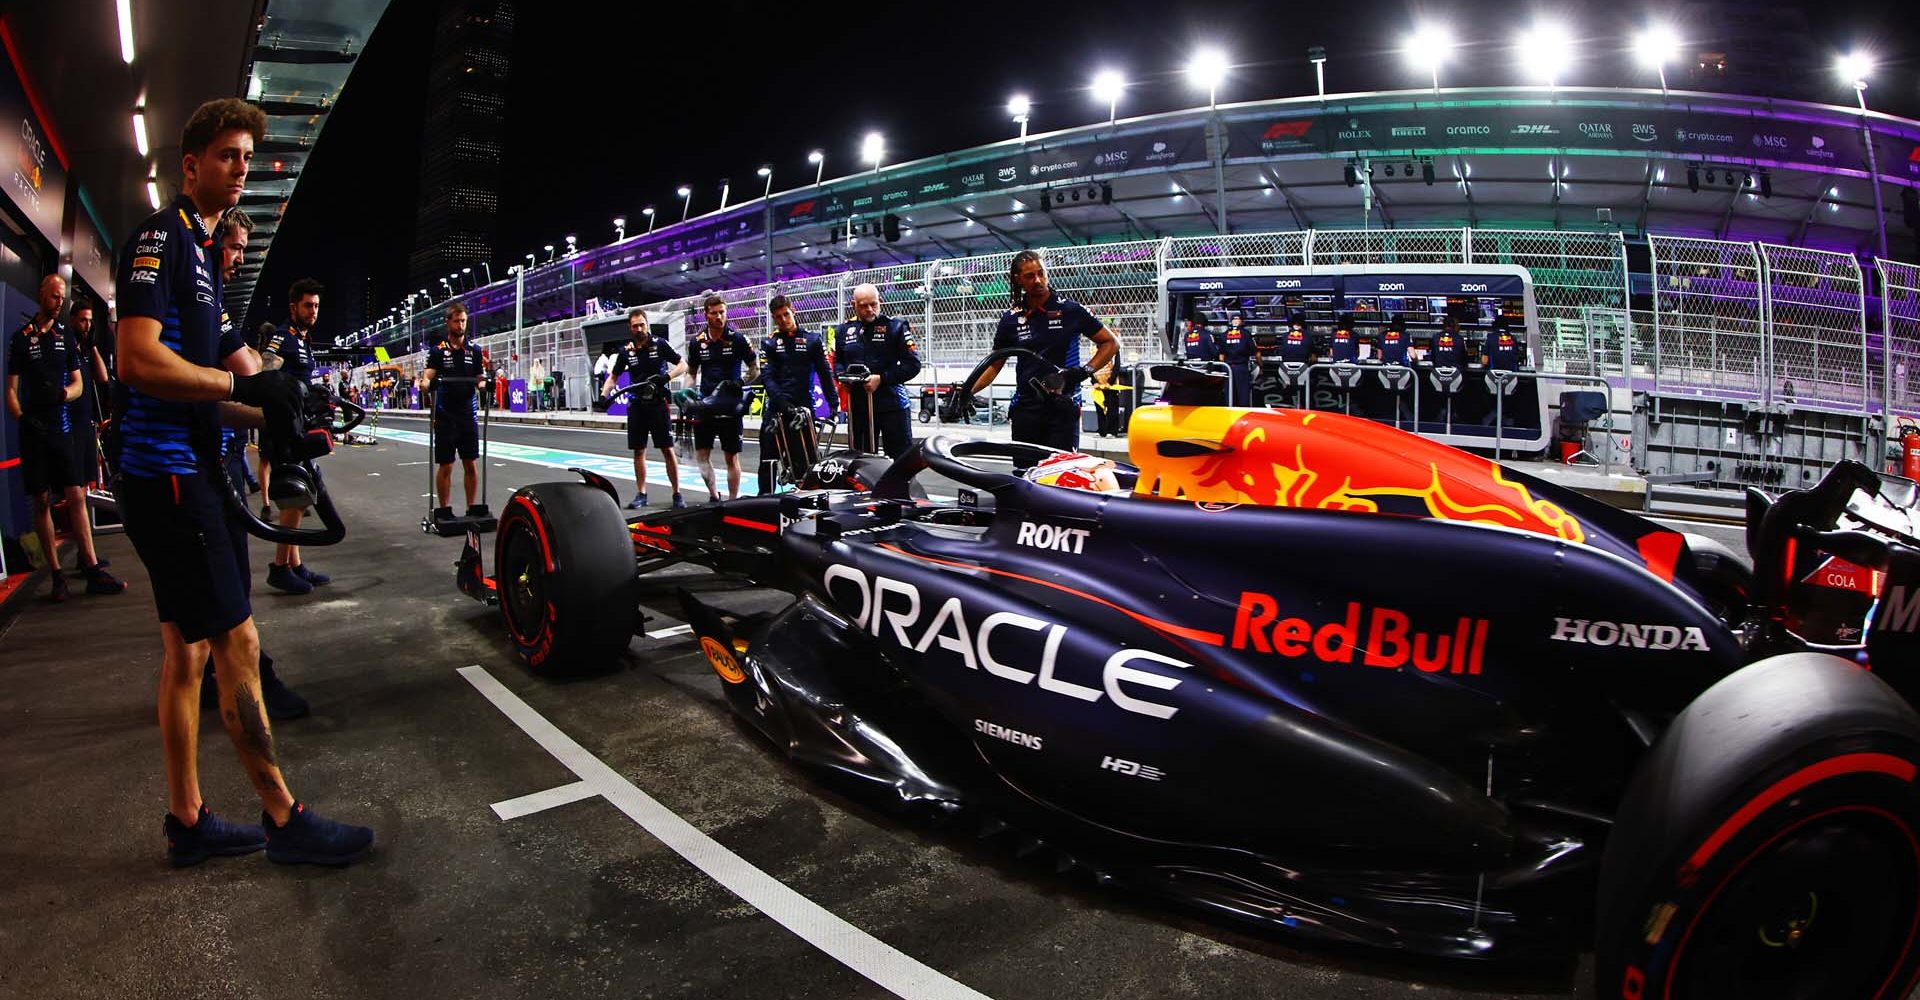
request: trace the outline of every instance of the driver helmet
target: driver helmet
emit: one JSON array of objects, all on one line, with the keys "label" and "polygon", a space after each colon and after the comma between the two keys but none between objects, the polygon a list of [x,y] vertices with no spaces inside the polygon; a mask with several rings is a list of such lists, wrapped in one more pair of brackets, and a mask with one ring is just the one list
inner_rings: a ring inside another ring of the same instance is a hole
[{"label": "driver helmet", "polygon": [[1121,488],[1116,475],[1117,468],[1114,461],[1082,453],[1051,455],[1026,471],[1024,478],[1037,484],[1102,493],[1120,492]]}]

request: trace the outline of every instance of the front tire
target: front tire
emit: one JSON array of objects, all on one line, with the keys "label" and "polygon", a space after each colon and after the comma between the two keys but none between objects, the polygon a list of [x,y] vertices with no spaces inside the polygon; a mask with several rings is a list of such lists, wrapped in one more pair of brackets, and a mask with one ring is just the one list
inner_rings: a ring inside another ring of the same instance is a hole
[{"label": "front tire", "polygon": [[1920,719],[1892,690],[1869,673],[1838,657],[1804,652],[1772,657],[1736,672],[1706,691],[1675,720],[1642,764],[1621,804],[1603,862],[1596,937],[1598,996],[1635,1000],[1684,1000],[1823,997],[1897,1000],[1911,992],[1920,963]]},{"label": "front tire", "polygon": [[633,544],[619,509],[604,491],[583,483],[555,482],[531,485],[515,492],[501,513],[496,534],[495,564],[500,608],[515,650],[534,672],[549,675],[575,674],[605,668],[628,645],[632,634],[635,568]]}]

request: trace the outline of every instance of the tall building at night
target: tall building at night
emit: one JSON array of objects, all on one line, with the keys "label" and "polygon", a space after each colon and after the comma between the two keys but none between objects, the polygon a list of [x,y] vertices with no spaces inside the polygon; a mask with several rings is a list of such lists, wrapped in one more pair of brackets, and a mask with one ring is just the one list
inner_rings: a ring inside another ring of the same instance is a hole
[{"label": "tall building at night", "polygon": [[479,274],[481,262],[493,260],[500,198],[501,171],[515,6],[513,0],[442,0],[429,67],[427,112],[422,133],[420,186],[414,244],[409,263],[411,286],[440,293],[439,280],[468,266]]}]

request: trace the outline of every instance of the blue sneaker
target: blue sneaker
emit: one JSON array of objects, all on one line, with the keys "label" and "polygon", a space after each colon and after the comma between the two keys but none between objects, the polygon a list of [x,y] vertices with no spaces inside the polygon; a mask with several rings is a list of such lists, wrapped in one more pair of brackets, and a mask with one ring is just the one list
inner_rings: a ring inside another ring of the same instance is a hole
[{"label": "blue sneaker", "polygon": [[675,509],[686,508],[686,502],[682,494],[677,492],[672,495],[671,507]]},{"label": "blue sneaker", "polygon": [[312,586],[317,587],[330,583],[330,576],[313,570],[304,563],[291,568],[293,573],[306,581]]},{"label": "blue sneaker", "polygon": [[632,510],[636,510],[644,508],[648,505],[648,496],[644,493],[636,493],[632,500],[626,505],[626,509]]},{"label": "blue sneaker", "polygon": [[274,826],[270,815],[263,813],[262,822],[266,836],[268,860],[280,864],[311,864],[334,867],[343,867],[363,858],[372,848],[374,833],[370,828],[346,825],[324,818],[297,801],[285,826]]},{"label": "blue sneaker", "polygon": [[268,585],[285,592],[297,595],[305,595],[312,591],[314,586],[284,564],[270,563],[266,581]]},{"label": "blue sneaker", "polygon": [[240,856],[260,850],[268,844],[262,827],[230,823],[212,814],[203,803],[194,826],[186,826],[170,813],[166,815],[163,826],[168,844],[167,860],[174,867],[190,867],[215,856]]}]

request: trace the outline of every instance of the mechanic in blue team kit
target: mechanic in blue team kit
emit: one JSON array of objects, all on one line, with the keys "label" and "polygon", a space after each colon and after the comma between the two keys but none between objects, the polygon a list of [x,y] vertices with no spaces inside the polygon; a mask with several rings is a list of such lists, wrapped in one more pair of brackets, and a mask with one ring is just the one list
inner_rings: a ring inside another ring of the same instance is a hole
[{"label": "mechanic in blue team kit", "polygon": [[78,549],[78,566],[91,594],[118,594],[126,588],[99,563],[93,541],[86,493],[87,471],[76,467],[72,433],[93,434],[91,421],[74,428],[68,405],[81,399],[83,362],[78,347],[58,317],[67,292],[66,283],[58,274],[49,274],[39,285],[38,310],[9,340],[5,396],[7,413],[19,427],[20,461],[26,494],[32,506],[35,530],[50,572],[50,599],[64,602],[70,592],[61,570],[52,517],[55,490],[68,505],[69,519]]},{"label": "mechanic in blue team kit", "polygon": [[[736,390],[759,376],[759,361],[748,339],[726,323],[726,304],[718,295],[710,295],[703,301],[706,324],[702,331],[689,338],[687,356],[688,372],[697,374],[700,395],[705,399],[714,399],[724,382],[731,382]],[[725,454],[728,477],[728,499],[739,498],[742,474],[739,454],[743,445],[742,419],[738,414],[707,413],[696,419],[693,434],[695,451],[701,477],[713,502],[723,499],[715,487],[710,457],[714,439],[718,438]],[[726,392],[720,398],[730,398]]]},{"label": "mechanic in blue team kit", "polygon": [[680,489],[678,460],[674,450],[667,385],[687,371],[687,366],[665,337],[654,336],[645,311],[637,306],[628,312],[630,340],[613,355],[599,389],[602,399],[615,391],[618,377],[625,372],[630,383],[651,382],[652,389],[638,389],[627,395],[627,443],[633,454],[636,491],[627,508],[638,509],[648,505],[645,451],[649,438],[662,457],[671,492],[671,506],[678,509],[686,505]]},{"label": "mechanic in blue team kit", "polygon": [[1197,321],[1189,321],[1180,348],[1181,357],[1188,362],[1209,362],[1218,361],[1220,353],[1212,334],[1205,324]]},{"label": "mechanic in blue team kit", "polygon": [[[1065,373],[1060,392],[1042,390],[1034,384],[1049,372],[1031,358],[1021,357],[1016,367],[1016,389],[1008,410],[1013,440],[1069,451],[1077,450],[1081,429],[1080,384],[1111,363],[1119,348],[1115,336],[1077,302],[1057,295],[1050,287],[1040,253],[1025,249],[1014,256],[1008,273],[1016,304],[1000,317],[993,345],[994,349],[1018,347],[1030,349]],[[991,364],[971,388],[974,393],[982,392],[998,375],[1005,361]],[[1080,338],[1095,343],[1094,357],[1083,366],[1080,361]]]},{"label": "mechanic in blue team kit", "polygon": [[[347,865],[371,849],[373,831],[332,822],[296,800],[288,789],[261,700],[258,637],[247,594],[245,535],[218,494],[218,426],[224,419],[258,424],[263,406],[291,421],[299,396],[289,376],[280,370],[241,375],[226,367],[250,360],[242,349],[221,357],[221,280],[208,255],[215,243],[207,220],[238,203],[255,143],[265,134],[265,118],[257,108],[236,98],[206,102],[192,114],[181,137],[182,195],[140,224],[126,243],[118,265],[119,321],[115,332],[121,383],[116,393],[116,491],[128,536],[150,575],[163,645],[158,715],[166,764],[168,810],[164,823],[170,862],[177,866],[196,864],[211,856],[244,854],[266,848],[271,861]],[[201,664],[211,652],[219,680],[220,717],[263,808],[263,826],[233,824],[211,813],[203,803],[196,769]]]},{"label": "mechanic in blue team kit", "polygon": [[1245,329],[1243,316],[1236,311],[1230,318],[1228,327],[1216,336],[1222,359],[1230,368],[1230,405],[1242,407],[1251,405],[1252,358],[1255,352],[1251,334]]},{"label": "mechanic in blue team kit", "polygon": [[76,471],[80,477],[90,482],[106,485],[110,479],[101,473],[98,443],[98,429],[104,420],[109,396],[110,370],[97,336],[93,304],[87,296],[77,296],[70,309],[69,329],[81,360],[82,393],[80,398],[68,404],[70,432]]},{"label": "mechanic in blue team kit", "polygon": [[[849,387],[846,414],[855,450],[872,453],[883,450],[888,457],[898,457],[912,445],[906,384],[922,369],[910,322],[881,314],[878,286],[865,282],[854,289],[851,297],[856,318],[837,329],[833,354],[833,370],[837,379],[853,365],[865,366],[868,373],[864,387]],[[877,450],[870,425],[881,439]],[[828,386],[828,394],[835,394],[836,386]]]},{"label": "mechanic in blue team kit", "polygon": [[823,341],[817,334],[800,328],[788,296],[776,295],[767,306],[776,330],[762,342],[760,360],[764,374],[765,404],[759,442],[759,492],[763,495],[773,492],[778,461],[778,426],[787,411],[804,411],[805,432],[810,438],[813,418],[813,388],[816,378],[825,396],[830,417],[838,411],[838,395]]},{"label": "mechanic in blue team kit", "polygon": [[[286,326],[277,329],[261,348],[263,366],[269,370],[280,369],[302,384],[310,384],[314,369],[314,359],[310,342],[311,331],[316,323],[323,287],[312,278],[301,278],[292,283],[289,290],[290,319]],[[295,595],[310,593],[313,588],[330,582],[330,577],[304,566],[299,546],[282,543],[276,546],[276,553],[267,576],[268,585]],[[279,525],[297,528],[304,514],[302,510],[284,510],[277,511]],[[263,520],[270,509],[264,500],[269,486],[269,465],[263,461],[260,466],[260,481],[263,492]]]},{"label": "mechanic in blue team kit", "polygon": [[457,454],[462,466],[466,513],[470,518],[481,512],[477,509],[477,460],[479,456],[479,411],[478,380],[488,369],[486,356],[478,346],[467,341],[468,313],[464,305],[455,301],[446,308],[444,340],[430,349],[418,383],[423,395],[429,395],[438,377],[472,380],[442,384],[431,396],[434,428],[435,497],[439,501],[432,514],[437,521],[453,518],[450,500],[452,462]]}]

